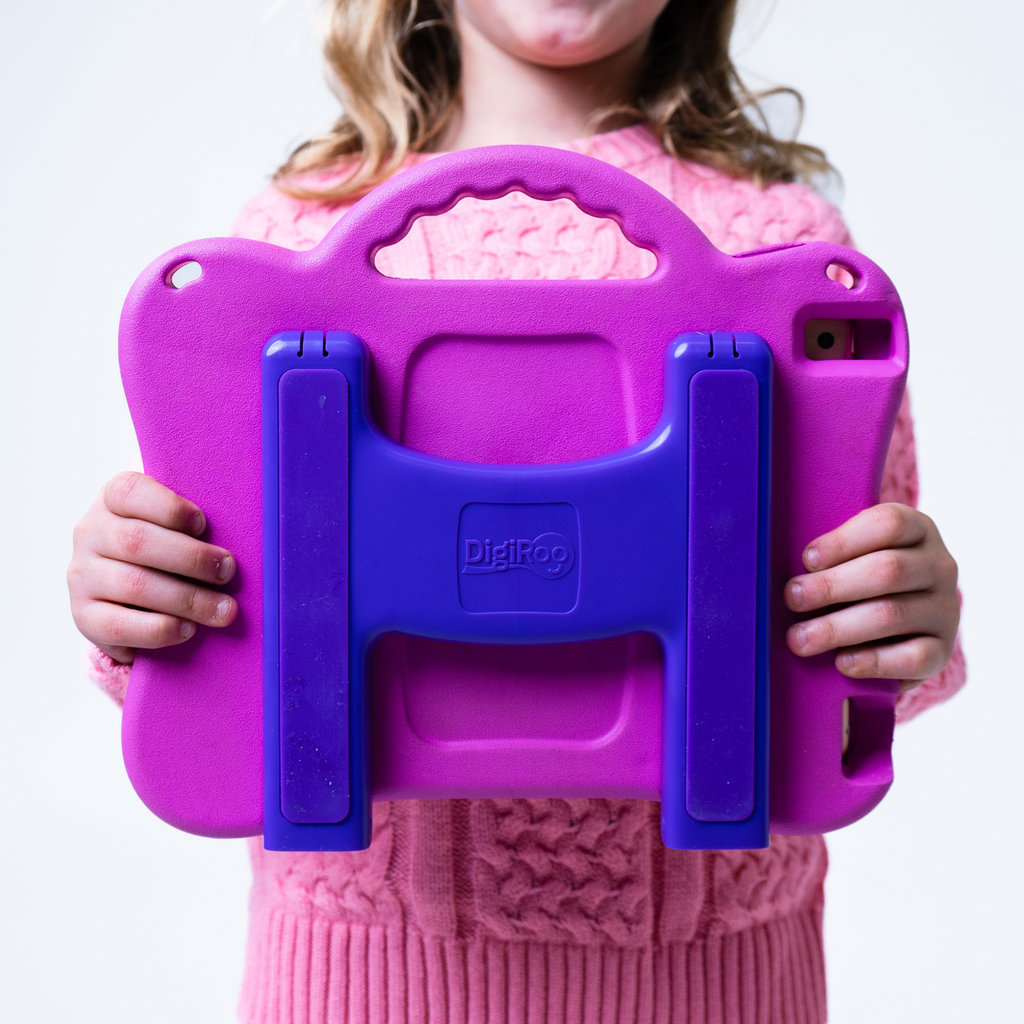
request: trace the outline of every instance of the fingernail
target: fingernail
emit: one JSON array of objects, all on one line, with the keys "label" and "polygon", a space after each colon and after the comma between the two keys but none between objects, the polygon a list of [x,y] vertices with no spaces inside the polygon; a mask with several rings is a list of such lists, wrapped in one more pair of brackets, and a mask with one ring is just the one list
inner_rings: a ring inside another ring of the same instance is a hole
[{"label": "fingernail", "polygon": [[798,609],[802,607],[804,594],[802,586],[800,583],[791,583],[790,588],[791,604]]},{"label": "fingernail", "polygon": [[191,531],[197,536],[204,532],[206,524],[205,517],[201,511],[198,511],[193,514],[191,522]]},{"label": "fingernail", "polygon": [[805,562],[808,567],[814,569],[818,568],[820,564],[820,554],[817,548],[812,546],[806,549]]},{"label": "fingernail", "polygon": [[799,624],[794,627],[794,634],[797,646],[799,649],[803,649],[806,645],[807,639],[807,628]]},{"label": "fingernail", "polygon": [[226,597],[217,604],[215,614],[217,619],[223,621],[227,616],[231,607],[231,599]]},{"label": "fingernail", "polygon": [[861,658],[857,653],[846,653],[837,656],[837,666],[840,671],[847,672],[855,670]]},{"label": "fingernail", "polygon": [[187,639],[191,637],[195,630],[195,624],[190,621],[182,621],[180,628],[180,634],[183,639]]},{"label": "fingernail", "polygon": [[231,573],[233,566],[233,558],[229,555],[216,562],[216,580],[223,581],[227,580]]}]

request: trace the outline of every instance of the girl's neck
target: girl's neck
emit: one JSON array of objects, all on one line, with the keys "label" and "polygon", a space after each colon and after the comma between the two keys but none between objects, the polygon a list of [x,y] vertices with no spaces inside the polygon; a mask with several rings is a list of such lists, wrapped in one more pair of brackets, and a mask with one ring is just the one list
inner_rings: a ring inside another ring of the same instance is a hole
[{"label": "girl's neck", "polygon": [[[611,56],[582,66],[552,67],[528,62],[496,46],[464,18],[458,18],[461,58],[461,106],[437,145],[438,150],[451,151],[480,146],[506,144],[553,145],[589,135],[594,131],[592,116],[595,110],[628,102],[649,36],[648,32]],[[603,131],[630,123],[630,118],[600,125]]]}]

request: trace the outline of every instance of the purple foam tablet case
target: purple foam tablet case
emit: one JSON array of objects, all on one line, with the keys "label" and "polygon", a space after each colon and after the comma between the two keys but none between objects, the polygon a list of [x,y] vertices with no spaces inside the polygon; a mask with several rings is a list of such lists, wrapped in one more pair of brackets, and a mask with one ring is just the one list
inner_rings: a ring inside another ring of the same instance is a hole
[{"label": "purple foam tablet case", "polygon": [[[670,201],[627,173],[576,153],[531,147],[500,147],[438,157],[385,183],[354,207],[313,251],[297,252],[243,239],[211,239],[173,249],[142,273],[126,301],[120,332],[121,369],[147,472],[199,504],[210,519],[209,539],[236,553],[239,618],[227,630],[202,630],[188,645],[138,654],[125,706],[123,748],[130,779],[149,808],[179,829],[220,838],[264,833],[268,848],[359,849],[368,843],[371,800],[447,797],[629,797],[663,800],[663,838],[675,847],[756,847],[768,834],[825,832],[857,820],[877,804],[893,781],[890,753],[897,685],[845,679],[827,655],[798,660],[783,643],[792,617],[780,598],[807,541],[875,502],[908,367],[906,327],[897,292],[881,270],[857,252],[829,243],[788,244],[734,257],[720,253]],[[510,192],[574,200],[587,214],[616,220],[629,240],[658,256],[649,278],[613,281],[423,281],[385,278],[373,265],[377,251],[403,237],[416,217],[444,212],[466,195],[492,199]],[[805,325],[816,318],[854,321],[858,358],[817,362],[805,354]],[[202,276],[173,289],[171,274],[195,260]],[[842,756],[843,705],[849,701],[850,749]],[[854,286],[830,279],[829,266],[843,267]]]}]

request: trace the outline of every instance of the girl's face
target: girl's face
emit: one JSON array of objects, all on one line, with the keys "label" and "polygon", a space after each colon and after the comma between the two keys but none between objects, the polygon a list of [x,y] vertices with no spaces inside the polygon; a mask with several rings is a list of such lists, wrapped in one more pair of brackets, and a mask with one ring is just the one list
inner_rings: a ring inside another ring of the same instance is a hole
[{"label": "girl's face", "polygon": [[469,23],[493,45],[522,60],[547,67],[574,67],[589,64],[606,58],[645,38],[669,0],[456,0],[457,16]]}]

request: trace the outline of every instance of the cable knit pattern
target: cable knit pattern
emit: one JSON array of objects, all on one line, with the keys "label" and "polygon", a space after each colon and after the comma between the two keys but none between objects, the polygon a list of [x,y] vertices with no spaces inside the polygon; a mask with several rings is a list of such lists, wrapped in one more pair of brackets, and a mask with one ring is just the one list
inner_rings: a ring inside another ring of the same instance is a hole
[{"label": "cable knit pattern", "polygon": [[[826,851],[821,837],[773,837],[770,849],[755,851],[668,851],[659,840],[657,805],[636,800],[417,800],[374,807],[374,843],[361,854],[271,853],[251,841],[254,875],[250,940],[240,1015],[245,1024],[693,1024],[820,1024],[826,1015],[821,927]],[[378,268],[395,277],[618,278],[643,275],[653,269],[653,256],[628,244],[615,224],[585,216],[567,199],[546,205],[515,193],[490,203],[468,198],[443,217],[420,219],[401,242],[378,255]],[[766,190],[666,156],[646,128],[634,127],[568,145],[628,170],[676,202],[720,248],[731,253],[798,239],[851,242],[838,210],[802,184],[776,185]],[[346,210],[293,200],[270,188],[243,208],[234,233],[298,249],[313,247]],[[917,481],[909,406],[903,403],[885,472],[882,499],[916,503]],[[900,700],[903,719],[947,697],[964,681],[960,649],[947,671]]]},{"label": "cable knit pattern", "polygon": [[109,696],[120,706],[123,706],[127,686],[131,670],[131,665],[118,663],[104,652],[90,645],[86,650],[87,672],[90,678]]},{"label": "cable knit pattern", "polygon": [[557,941],[589,945],[641,946],[649,942],[653,926],[650,867],[652,836],[656,836],[651,805],[633,801],[579,800],[513,800],[473,801],[471,816],[477,847],[473,876],[481,907],[480,928],[485,934],[506,940]]}]

